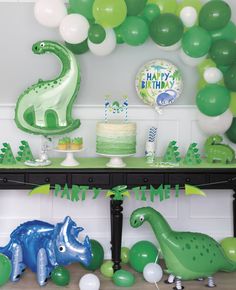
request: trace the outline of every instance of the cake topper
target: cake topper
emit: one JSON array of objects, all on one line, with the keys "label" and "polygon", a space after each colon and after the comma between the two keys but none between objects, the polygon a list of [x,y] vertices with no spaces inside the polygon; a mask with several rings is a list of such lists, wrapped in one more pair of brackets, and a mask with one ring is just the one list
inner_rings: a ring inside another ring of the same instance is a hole
[{"label": "cake topper", "polygon": [[122,102],[120,104],[120,102],[116,100],[112,102],[110,99],[112,97],[108,95],[105,98],[105,122],[108,122],[108,115],[109,113],[116,114],[124,113],[125,115],[125,122],[129,121],[128,120],[128,98],[127,96],[123,96],[122,98]]}]

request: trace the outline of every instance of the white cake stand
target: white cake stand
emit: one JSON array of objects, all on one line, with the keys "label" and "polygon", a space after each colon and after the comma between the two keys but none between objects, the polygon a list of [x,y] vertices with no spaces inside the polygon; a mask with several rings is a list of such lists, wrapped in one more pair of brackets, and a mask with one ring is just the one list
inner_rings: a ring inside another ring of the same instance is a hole
[{"label": "white cake stand", "polygon": [[55,152],[66,153],[66,157],[61,163],[62,166],[66,166],[70,167],[79,165],[79,163],[74,157],[74,153],[77,153],[82,151],[85,149],[71,150],[66,150],[54,149]]},{"label": "white cake stand", "polygon": [[117,155],[105,154],[97,153],[98,155],[110,158],[109,162],[106,165],[107,167],[112,168],[121,168],[126,167],[126,163],[121,159],[123,158],[132,156],[135,154],[131,154]]}]

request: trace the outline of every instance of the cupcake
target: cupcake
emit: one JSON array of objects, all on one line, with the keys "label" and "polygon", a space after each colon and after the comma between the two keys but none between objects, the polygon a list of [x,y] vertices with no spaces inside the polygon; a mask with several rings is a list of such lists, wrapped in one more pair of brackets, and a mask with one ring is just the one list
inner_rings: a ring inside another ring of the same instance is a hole
[{"label": "cupcake", "polygon": [[66,149],[70,149],[71,139],[70,137],[65,137],[63,138],[66,144]]},{"label": "cupcake", "polygon": [[83,145],[83,138],[81,137],[77,137],[73,139],[72,140],[72,141],[70,145],[70,149],[73,150],[78,150],[82,149]]},{"label": "cupcake", "polygon": [[63,138],[59,140],[58,143],[57,148],[60,150],[66,150],[67,148],[67,144],[65,138]]}]

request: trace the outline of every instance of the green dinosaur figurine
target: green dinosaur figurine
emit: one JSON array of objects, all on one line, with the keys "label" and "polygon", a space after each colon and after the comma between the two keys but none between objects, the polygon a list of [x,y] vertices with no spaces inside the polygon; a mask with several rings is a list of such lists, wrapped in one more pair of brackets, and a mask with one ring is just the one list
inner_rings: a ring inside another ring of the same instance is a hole
[{"label": "green dinosaur figurine", "polygon": [[199,153],[199,149],[197,147],[197,143],[191,143],[184,158],[183,163],[187,165],[196,165],[201,163],[201,158]]},{"label": "green dinosaur figurine", "polygon": [[30,147],[27,141],[23,140],[22,139],[21,144],[19,147],[19,152],[18,150],[16,160],[20,162],[24,162],[28,160],[34,160],[34,158]]},{"label": "green dinosaur figurine", "polygon": [[15,112],[15,122],[20,129],[29,133],[38,134],[47,136],[66,133],[72,131],[80,126],[80,121],[72,119],[72,107],[78,93],[80,85],[80,71],[76,59],[71,51],[61,44],[51,41],[39,41],[33,45],[32,49],[35,54],[41,55],[47,53],[53,53],[61,60],[62,66],[60,75],[51,80],[44,81],[40,79],[38,83],[34,84],[23,92],[20,96],[17,102]]},{"label": "green dinosaur figurine", "polygon": [[16,161],[13,154],[10,144],[6,143],[3,143],[3,148],[1,148],[1,152],[2,152],[0,155],[0,163],[4,165],[9,165],[16,164]]},{"label": "green dinosaur figurine", "polygon": [[172,141],[169,143],[163,158],[162,161],[162,163],[175,164],[179,163],[181,159],[180,154],[178,150],[178,146],[176,146],[177,142],[176,141]]},{"label": "green dinosaur figurine", "polygon": [[208,287],[214,287],[215,285],[212,277],[216,272],[221,271],[231,272],[236,270],[236,262],[232,261],[225,255],[224,251],[219,243],[209,236],[201,233],[187,232],[179,232],[172,230],[170,226],[162,215],[157,211],[150,207],[145,207],[137,209],[133,212],[130,218],[130,223],[132,227],[137,228],[141,226],[145,221],[149,222],[158,241],[167,269],[167,273],[176,276],[176,290],[182,289],[181,280],[189,280],[203,278],[208,278]]},{"label": "green dinosaur figurine", "polygon": [[207,162],[212,163],[217,161],[223,163],[228,163],[232,162],[235,158],[235,151],[228,145],[220,143],[224,140],[223,139],[222,137],[218,135],[213,135],[215,136],[210,136],[206,141],[204,145]]}]

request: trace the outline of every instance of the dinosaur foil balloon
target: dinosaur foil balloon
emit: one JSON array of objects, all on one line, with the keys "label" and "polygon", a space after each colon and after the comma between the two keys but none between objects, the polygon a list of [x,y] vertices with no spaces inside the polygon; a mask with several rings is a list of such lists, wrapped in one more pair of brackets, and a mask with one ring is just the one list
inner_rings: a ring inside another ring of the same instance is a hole
[{"label": "dinosaur foil balloon", "polygon": [[80,126],[80,121],[72,119],[72,107],[78,93],[80,85],[80,73],[78,65],[74,56],[66,47],[58,43],[50,41],[40,41],[33,45],[32,49],[35,54],[53,53],[59,58],[62,64],[61,74],[54,79],[45,81],[41,80],[24,91],[20,96],[17,102],[15,112],[15,122],[20,129],[29,133],[44,135],[46,136],[63,134],[72,131]]},{"label": "dinosaur foil balloon", "polygon": [[37,274],[37,280],[40,286],[45,285],[53,269],[57,266],[63,266],[68,265],[74,262],[79,262],[87,266],[90,264],[92,257],[90,241],[87,235],[82,243],[78,239],[78,234],[84,229],[80,227],[77,227],[74,221],[72,221],[70,217],[66,217],[62,223],[54,225],[41,221],[35,220],[24,223],[17,227],[11,234],[9,243],[4,247],[0,247],[0,253],[4,254],[10,259],[12,264],[11,281],[18,281],[25,268],[28,267]]},{"label": "dinosaur foil balloon", "polygon": [[208,286],[213,287],[214,285],[213,276],[216,272],[221,271],[231,272],[236,270],[236,263],[227,258],[220,244],[217,243],[214,239],[207,235],[201,233],[187,232],[179,232],[172,230],[170,226],[162,215],[157,211],[150,207],[145,207],[137,209],[133,212],[130,218],[130,223],[132,227],[136,228],[142,225],[145,221],[150,224],[159,243],[162,254],[164,258],[168,273],[176,277],[176,289],[182,289],[181,280],[189,280],[201,278],[208,278]]}]

